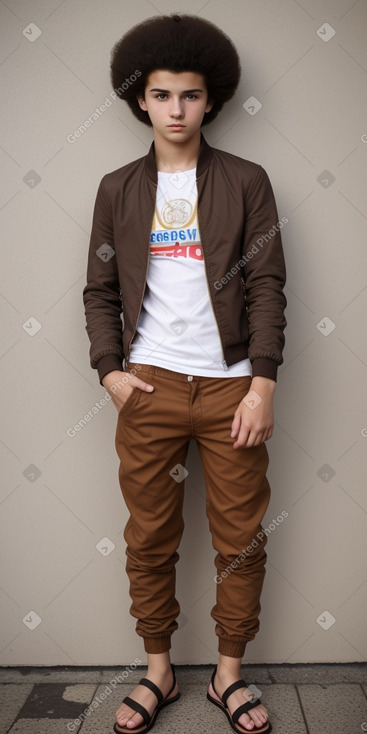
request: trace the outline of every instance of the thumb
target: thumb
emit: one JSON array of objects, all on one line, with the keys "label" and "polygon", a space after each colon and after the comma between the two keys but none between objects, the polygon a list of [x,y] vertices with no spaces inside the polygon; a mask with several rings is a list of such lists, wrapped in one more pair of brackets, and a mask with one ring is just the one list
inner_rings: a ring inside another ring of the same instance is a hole
[{"label": "thumb", "polygon": [[154,386],[138,378],[139,382],[137,386],[141,389],[148,392],[152,392],[154,390]]}]

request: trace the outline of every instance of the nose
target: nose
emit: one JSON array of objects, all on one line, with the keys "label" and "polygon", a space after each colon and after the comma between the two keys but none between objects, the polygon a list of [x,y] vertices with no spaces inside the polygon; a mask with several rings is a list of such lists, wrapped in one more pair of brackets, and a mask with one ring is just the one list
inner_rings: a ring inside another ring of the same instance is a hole
[{"label": "nose", "polygon": [[170,111],[170,116],[175,117],[173,118],[182,117],[183,112],[182,109],[182,104],[179,98],[172,98],[171,106]]}]

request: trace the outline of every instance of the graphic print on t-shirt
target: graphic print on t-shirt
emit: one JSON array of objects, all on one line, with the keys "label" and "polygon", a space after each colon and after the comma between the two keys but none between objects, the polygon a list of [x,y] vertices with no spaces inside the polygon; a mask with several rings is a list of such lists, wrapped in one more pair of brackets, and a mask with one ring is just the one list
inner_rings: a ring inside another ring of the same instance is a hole
[{"label": "graphic print on t-shirt", "polygon": [[169,195],[165,194],[157,201],[153,221],[150,242],[150,255],[156,257],[190,258],[196,260],[203,260],[203,256],[197,222],[197,199],[194,195],[194,206],[189,200],[182,198],[166,199]]}]

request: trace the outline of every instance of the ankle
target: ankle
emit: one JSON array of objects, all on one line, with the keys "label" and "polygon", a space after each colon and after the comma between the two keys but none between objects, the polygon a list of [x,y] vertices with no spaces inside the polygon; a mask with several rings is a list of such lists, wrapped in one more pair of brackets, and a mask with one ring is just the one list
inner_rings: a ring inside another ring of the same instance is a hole
[{"label": "ankle", "polygon": [[148,654],[148,669],[149,673],[156,675],[160,677],[164,677],[171,674],[171,662],[168,653],[164,653],[160,654]]},{"label": "ankle", "polygon": [[241,676],[241,658],[231,658],[224,656],[220,656],[217,666],[216,673],[216,677],[220,680],[236,679],[237,681]]},{"label": "ankle", "polygon": [[229,684],[230,683],[238,680],[241,678],[241,674],[240,670],[230,670],[223,668],[217,668],[215,676],[215,680],[221,683],[225,683]]},{"label": "ankle", "polygon": [[163,666],[149,665],[147,670],[147,674],[159,680],[166,680],[168,677],[170,681],[173,677],[171,666]]},{"label": "ankle", "polygon": [[224,683],[230,683],[241,678],[241,665],[228,667],[228,666],[223,664],[218,665],[215,673],[215,677],[217,681]]}]

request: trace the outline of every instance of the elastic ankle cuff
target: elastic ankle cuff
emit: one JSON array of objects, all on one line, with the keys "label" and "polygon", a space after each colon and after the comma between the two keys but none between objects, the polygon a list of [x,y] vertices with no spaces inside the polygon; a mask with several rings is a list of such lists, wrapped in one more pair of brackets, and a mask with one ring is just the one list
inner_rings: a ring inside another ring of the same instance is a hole
[{"label": "elastic ankle cuff", "polygon": [[247,640],[237,641],[229,640],[220,636],[218,639],[218,650],[220,654],[230,657],[243,657],[246,648]]},{"label": "elastic ankle cuff", "polygon": [[154,654],[161,653],[165,652],[171,649],[171,635],[163,635],[161,636],[144,638],[144,646],[145,652]]}]

